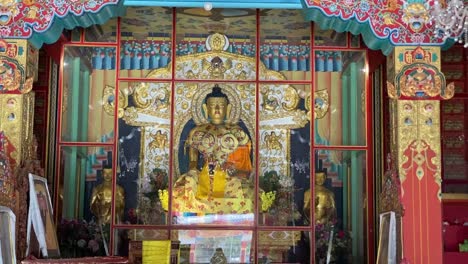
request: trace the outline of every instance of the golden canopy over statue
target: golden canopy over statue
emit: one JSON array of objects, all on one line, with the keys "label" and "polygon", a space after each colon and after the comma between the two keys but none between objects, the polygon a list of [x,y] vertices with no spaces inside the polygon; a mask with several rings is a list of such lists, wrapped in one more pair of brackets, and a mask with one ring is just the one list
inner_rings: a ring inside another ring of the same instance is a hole
[{"label": "golden canopy over statue", "polygon": [[[90,208],[92,212],[96,217],[99,224],[110,224],[111,221],[112,203],[113,198],[112,193],[112,169],[106,168],[103,171],[103,182],[93,188],[90,205]],[[125,194],[124,190],[120,185],[116,185],[115,191],[116,189],[115,202],[115,213],[118,219],[122,219],[123,217],[125,201]]]},{"label": "golden canopy over statue", "polygon": [[[315,196],[315,201],[314,216],[316,224],[324,224],[331,223],[336,217],[336,213],[335,200],[334,193],[323,186],[326,180],[327,176],[325,172],[315,172],[315,186],[314,190]],[[310,215],[311,197],[310,190],[307,190],[304,194],[304,214],[308,219]]]},{"label": "golden canopy over statue", "polygon": [[[252,193],[243,191],[242,180],[248,177],[252,169],[251,156],[251,141],[249,136],[239,125],[227,122],[231,107],[227,96],[217,84],[207,96],[202,106],[207,122],[196,126],[190,131],[184,147],[188,155],[189,171],[181,176],[174,185],[174,212],[211,213],[251,213],[253,208],[252,197],[246,197]],[[198,167],[200,157],[201,158],[202,168]]]}]

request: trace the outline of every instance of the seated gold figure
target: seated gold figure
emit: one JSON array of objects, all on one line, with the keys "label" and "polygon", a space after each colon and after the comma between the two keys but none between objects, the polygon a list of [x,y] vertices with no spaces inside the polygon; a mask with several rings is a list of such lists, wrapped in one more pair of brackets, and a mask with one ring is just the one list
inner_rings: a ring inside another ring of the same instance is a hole
[{"label": "seated gold figure", "polygon": [[[91,212],[95,215],[99,224],[110,224],[111,220],[112,198],[113,200],[112,191],[112,169],[105,168],[103,171],[103,182],[93,188],[90,205]],[[115,202],[115,213],[118,219],[122,220],[123,215],[124,211],[125,195],[124,189],[120,186],[116,185],[115,191],[116,189]]]},{"label": "seated gold figure", "polygon": [[[243,191],[242,180],[248,177],[252,169],[250,156],[251,150],[251,141],[248,134],[237,124],[226,124],[226,118],[229,114],[231,106],[228,97],[222,92],[220,87],[215,86],[211,93],[207,95],[203,107],[204,112],[207,117],[208,123],[198,125],[191,130],[185,143],[185,147],[188,151],[189,165],[189,172],[184,174],[175,182],[173,210],[180,213],[187,212],[200,214],[211,213],[223,214],[240,213],[251,213],[253,209],[252,193]],[[198,168],[199,158],[203,158],[201,170]]]},{"label": "seated gold figure", "polygon": [[[324,224],[331,223],[336,217],[336,211],[334,193],[322,185],[326,182],[327,175],[323,172],[315,172],[315,186],[314,190],[315,194],[315,201],[314,216],[316,224]],[[310,214],[311,199],[310,190],[307,190],[304,194],[304,215],[308,218]]]}]

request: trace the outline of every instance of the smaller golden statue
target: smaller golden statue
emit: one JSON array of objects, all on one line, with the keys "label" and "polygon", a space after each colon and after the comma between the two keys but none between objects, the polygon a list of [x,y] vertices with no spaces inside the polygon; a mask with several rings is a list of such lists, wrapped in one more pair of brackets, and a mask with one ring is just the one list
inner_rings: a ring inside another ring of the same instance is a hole
[{"label": "smaller golden statue", "polygon": [[[112,204],[113,195],[112,197],[112,169],[106,168],[103,171],[103,182],[93,188],[90,205],[90,209],[97,219],[99,224],[110,224],[111,220]],[[121,220],[123,217],[125,202],[125,194],[124,189],[120,186],[116,184],[115,207],[115,213],[117,217],[117,221]]]},{"label": "smaller golden statue", "polygon": [[216,248],[216,250],[214,254],[210,260],[210,264],[228,264],[227,259],[224,253],[222,248]]},{"label": "smaller golden statue", "polygon": [[[315,205],[314,216],[316,224],[324,224],[332,222],[336,216],[336,211],[334,193],[322,185],[326,182],[327,175],[323,172],[315,172],[315,186],[314,190],[315,194]],[[307,190],[304,194],[304,213],[307,219],[310,215],[311,197],[310,190]]]}]

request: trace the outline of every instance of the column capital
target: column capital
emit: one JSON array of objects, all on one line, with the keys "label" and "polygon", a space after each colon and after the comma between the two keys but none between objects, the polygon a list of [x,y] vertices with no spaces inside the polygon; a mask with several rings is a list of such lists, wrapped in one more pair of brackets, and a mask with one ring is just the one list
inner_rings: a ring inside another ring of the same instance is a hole
[{"label": "column capital", "polygon": [[[412,100],[445,100],[450,99],[454,96],[455,86],[453,82],[446,84],[446,80],[444,75],[441,71],[440,47],[403,46],[394,47],[393,53],[389,56],[387,63],[390,72],[387,82],[387,88],[388,96],[393,99]],[[394,76],[393,81],[390,81],[392,76]]]}]

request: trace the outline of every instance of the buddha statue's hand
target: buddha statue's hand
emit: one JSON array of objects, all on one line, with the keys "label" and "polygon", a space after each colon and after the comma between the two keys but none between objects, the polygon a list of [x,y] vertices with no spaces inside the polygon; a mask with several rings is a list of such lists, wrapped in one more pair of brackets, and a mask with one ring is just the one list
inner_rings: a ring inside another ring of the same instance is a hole
[{"label": "buddha statue's hand", "polygon": [[225,162],[222,166],[222,170],[226,172],[230,176],[235,176],[237,172],[237,170],[234,164],[230,162]]},{"label": "buddha statue's hand", "polygon": [[188,176],[196,179],[198,176],[200,172],[196,169],[193,168],[189,170],[186,175]]}]

